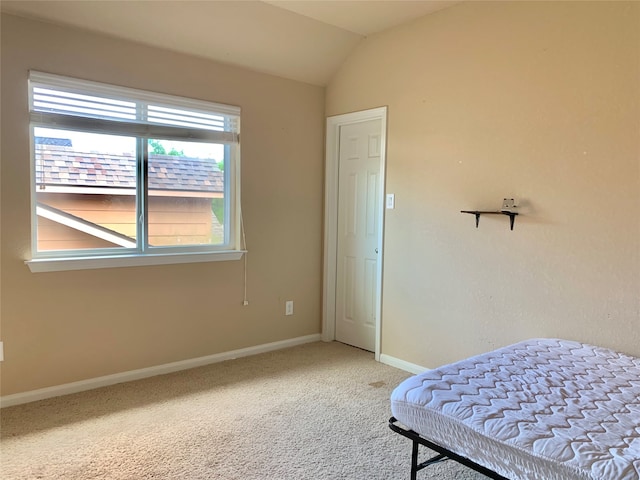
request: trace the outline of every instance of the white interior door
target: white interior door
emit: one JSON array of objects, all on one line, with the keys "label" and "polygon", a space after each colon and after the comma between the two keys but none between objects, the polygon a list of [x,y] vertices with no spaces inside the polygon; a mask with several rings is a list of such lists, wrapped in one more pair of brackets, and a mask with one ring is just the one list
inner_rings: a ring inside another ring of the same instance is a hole
[{"label": "white interior door", "polygon": [[380,219],[381,199],[381,119],[376,119],[340,126],[339,134],[338,201],[337,224],[335,314],[335,337],[338,341],[375,352],[377,307],[379,303],[378,290],[379,250],[381,231]]}]

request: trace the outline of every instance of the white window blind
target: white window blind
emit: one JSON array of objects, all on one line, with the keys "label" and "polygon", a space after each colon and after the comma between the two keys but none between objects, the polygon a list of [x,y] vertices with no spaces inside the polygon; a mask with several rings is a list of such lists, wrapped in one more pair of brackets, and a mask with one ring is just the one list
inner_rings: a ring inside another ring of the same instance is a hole
[{"label": "white window blind", "polygon": [[240,108],[233,106],[195,100],[105,84],[63,77],[51,74],[31,71],[29,81],[31,123],[35,126],[105,132],[148,138],[160,137],[170,139],[233,144],[239,142],[239,130]]}]

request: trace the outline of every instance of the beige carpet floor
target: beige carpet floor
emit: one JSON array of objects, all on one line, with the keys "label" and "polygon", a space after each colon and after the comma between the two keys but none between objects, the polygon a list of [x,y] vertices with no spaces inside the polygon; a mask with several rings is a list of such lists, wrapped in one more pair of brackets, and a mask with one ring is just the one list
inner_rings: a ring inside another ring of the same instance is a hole
[{"label": "beige carpet floor", "polygon": [[[389,396],[393,388],[410,374],[374,361],[372,354],[337,343],[319,342],[166,375],[8,408],[1,410],[0,477],[6,479],[223,479],[227,480],[282,479],[409,479],[411,442],[388,429]],[[478,480],[487,478],[449,460],[419,472],[419,479]]]}]

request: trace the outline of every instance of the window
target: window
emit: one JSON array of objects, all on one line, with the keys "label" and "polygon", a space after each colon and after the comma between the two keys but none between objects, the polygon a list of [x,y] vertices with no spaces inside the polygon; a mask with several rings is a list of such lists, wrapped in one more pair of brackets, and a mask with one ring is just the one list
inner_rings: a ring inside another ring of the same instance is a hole
[{"label": "window", "polygon": [[236,107],[85,81],[31,71],[29,82],[33,166],[32,185],[32,243],[33,259],[26,263],[35,271],[219,260],[240,258],[240,196],[239,143],[240,109]]}]

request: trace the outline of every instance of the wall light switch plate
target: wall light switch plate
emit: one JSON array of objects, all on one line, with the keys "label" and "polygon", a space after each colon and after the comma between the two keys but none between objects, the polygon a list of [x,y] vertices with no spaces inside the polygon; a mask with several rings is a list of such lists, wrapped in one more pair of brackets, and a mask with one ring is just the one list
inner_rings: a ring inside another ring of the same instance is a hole
[{"label": "wall light switch plate", "polygon": [[4,357],[3,342],[0,341],[0,361],[4,361]]},{"label": "wall light switch plate", "polygon": [[286,301],[285,306],[285,315],[293,315],[293,301]]},{"label": "wall light switch plate", "polygon": [[394,209],[395,207],[395,194],[393,194],[389,193],[391,194],[386,194],[386,208],[389,209]]}]

